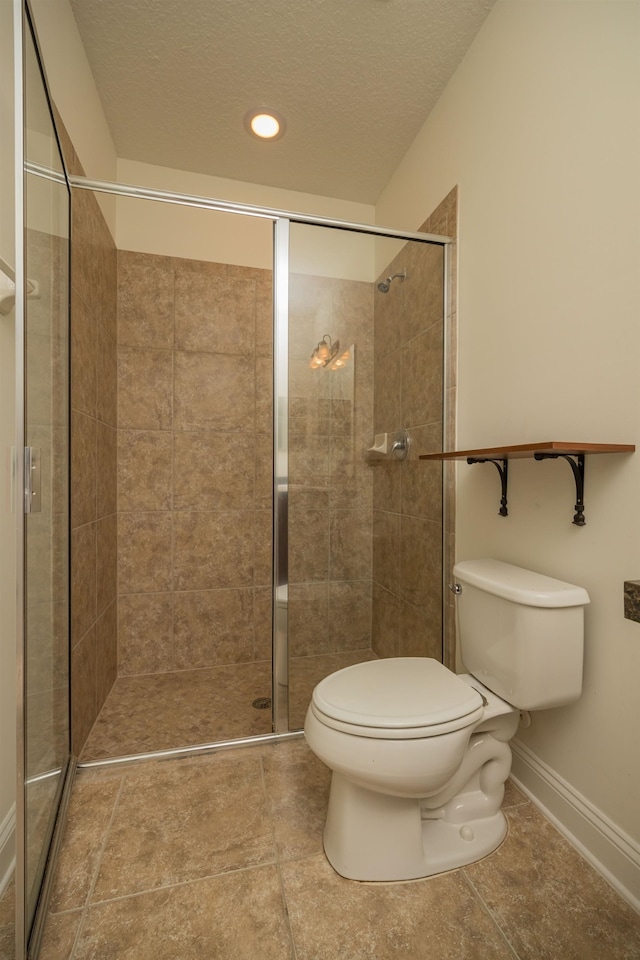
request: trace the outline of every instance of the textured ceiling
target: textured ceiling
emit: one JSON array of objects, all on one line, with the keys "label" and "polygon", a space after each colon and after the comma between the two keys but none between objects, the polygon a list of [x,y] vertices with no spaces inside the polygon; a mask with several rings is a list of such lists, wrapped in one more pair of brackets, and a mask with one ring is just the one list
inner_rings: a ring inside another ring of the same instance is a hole
[{"label": "textured ceiling", "polygon": [[[374,204],[490,11],[495,0],[70,0],[119,157],[203,173]],[[255,141],[246,134],[242,121],[248,109],[268,105],[285,116],[289,127],[283,139],[270,143]]]}]

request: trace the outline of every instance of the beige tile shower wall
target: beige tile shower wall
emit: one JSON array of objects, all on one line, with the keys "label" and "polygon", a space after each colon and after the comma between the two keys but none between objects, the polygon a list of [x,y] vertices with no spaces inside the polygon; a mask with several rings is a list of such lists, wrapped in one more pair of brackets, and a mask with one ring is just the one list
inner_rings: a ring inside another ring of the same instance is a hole
[{"label": "beige tile shower wall", "polygon": [[[453,446],[454,415],[443,425],[443,357],[445,330],[443,322],[443,253],[440,247],[408,243],[383,272],[384,277],[406,269],[406,280],[393,282],[388,293],[375,292],[375,384],[374,421],[376,434],[406,428],[411,440],[410,455],[404,462],[381,460],[374,462],[373,501],[373,648],[379,656],[430,656],[442,659],[442,465],[418,461],[419,453],[443,450],[443,433]],[[454,235],[456,219],[456,191],[452,192],[419,229],[446,236]],[[447,409],[453,411],[455,359],[452,332],[455,328],[454,300],[451,287],[448,292],[446,333],[449,360]],[[447,486],[447,550],[451,548],[454,488]]]},{"label": "beige tile shower wall", "polygon": [[[290,286],[289,447],[289,631],[291,656],[300,656],[371,648],[371,540],[372,470],[364,452],[370,443],[373,406],[373,296],[371,283],[293,275]],[[354,355],[340,371],[310,369],[310,354],[325,334],[340,341],[340,354],[353,345]]]},{"label": "beige tile shower wall", "polygon": [[118,577],[119,675],[150,674],[266,659],[271,655],[272,296],[270,271],[123,251],[118,251]]},{"label": "beige tile shower wall", "polygon": [[[79,753],[115,679],[117,662],[116,564],[117,548],[116,485],[116,427],[117,403],[116,348],[116,247],[94,195],[84,190],[74,190],[72,200],[71,387],[71,667],[72,741],[74,752]],[[65,159],[70,171],[83,176],[84,172],[58,118]]]}]

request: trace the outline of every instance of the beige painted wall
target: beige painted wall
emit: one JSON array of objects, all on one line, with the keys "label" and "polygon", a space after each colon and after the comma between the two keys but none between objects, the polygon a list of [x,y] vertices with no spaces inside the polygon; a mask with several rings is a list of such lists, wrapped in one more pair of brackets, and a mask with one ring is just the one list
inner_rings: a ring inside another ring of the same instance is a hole
[{"label": "beige painted wall", "polygon": [[[68,0],[33,0],[31,5],[50,90],[80,160],[88,177],[95,179],[116,180],[116,152],[70,4]],[[115,232],[115,199],[102,194],[98,200],[112,234]]]},{"label": "beige painted wall", "polygon": [[[117,228],[116,241],[118,249],[272,269],[272,221],[157,202],[119,198],[117,202]],[[186,194],[363,223],[374,223],[374,208],[368,205],[177,170],[134,161],[118,159],[118,179],[121,183]],[[291,233],[292,269],[296,272],[370,282],[374,277],[374,239],[365,236],[307,227],[295,227]]]},{"label": "beige painted wall", "polygon": [[[640,197],[639,170],[640,4],[623,2],[499,2],[382,196],[377,208],[378,221],[411,230],[455,182],[460,186],[459,243],[458,448],[551,439],[640,443],[639,369],[640,365]],[[499,488],[494,468],[458,465],[457,557],[493,556],[583,585],[592,597],[586,616],[586,659],[583,697],[574,706],[536,714],[532,728],[519,735],[528,748],[630,836],[639,839],[640,766],[637,762],[637,691],[640,672],[640,625],[623,619],[623,580],[640,577],[640,517],[636,509],[640,477],[640,452],[630,457],[592,457],[586,463],[586,528],[571,526],[575,490],[567,463],[520,461],[511,466],[508,519],[498,518]]]}]

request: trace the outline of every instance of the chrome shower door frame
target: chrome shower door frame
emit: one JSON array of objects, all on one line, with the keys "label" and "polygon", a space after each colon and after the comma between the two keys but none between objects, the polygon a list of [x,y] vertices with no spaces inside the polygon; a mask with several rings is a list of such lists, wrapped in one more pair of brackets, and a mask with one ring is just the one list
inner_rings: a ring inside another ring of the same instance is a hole
[{"label": "chrome shower door frame", "polygon": [[289,733],[288,597],[288,488],[289,466],[288,431],[288,353],[290,220],[282,218],[274,221],[273,342],[273,550],[272,627],[273,648],[272,679],[272,720],[274,734]]},{"label": "chrome shower door frame", "polygon": [[[65,236],[70,250],[70,188],[55,124],[49,90],[29,0],[13,0],[14,86],[15,145],[14,149],[15,267],[15,449],[13,466],[14,488],[13,505],[16,521],[16,829],[15,904],[15,960],[38,954],[54,877],[54,868],[62,837],[75,769],[68,735],[70,727],[70,684],[66,686],[67,697],[56,718],[64,718],[64,750],[56,755],[53,768],[35,774],[29,769],[28,758],[33,733],[28,722],[28,665],[31,638],[27,614],[28,594],[37,578],[29,569],[28,556],[37,552],[28,536],[27,523],[31,512],[39,513],[39,506],[34,509],[27,469],[27,454],[31,431],[28,414],[31,393],[39,384],[29,363],[27,293],[29,261],[28,177],[37,177],[63,187],[66,192]],[[28,81],[29,50],[33,50],[38,81],[50,122],[51,141],[58,151],[60,170],[30,162],[27,152],[30,96]],[[27,849],[33,834],[33,814],[27,801],[27,788],[56,780],[56,788],[50,798],[47,823],[38,852],[37,870],[30,870]],[[68,482],[59,496],[58,506],[67,517],[67,523],[58,530],[56,543],[63,546],[63,557],[59,567],[63,580],[57,600],[65,605],[62,661],[69,677],[69,548],[68,538],[69,495]],[[65,380],[58,384],[65,407],[63,420],[54,424],[63,430],[68,444],[70,427],[69,400],[69,352],[63,357]],[[70,257],[57,276],[64,285],[66,296],[64,313],[67,321],[70,301]]]}]

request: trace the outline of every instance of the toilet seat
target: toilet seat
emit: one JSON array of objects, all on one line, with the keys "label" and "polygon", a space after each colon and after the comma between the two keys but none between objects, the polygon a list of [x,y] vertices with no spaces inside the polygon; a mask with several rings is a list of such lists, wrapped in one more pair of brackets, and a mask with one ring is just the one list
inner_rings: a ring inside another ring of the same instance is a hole
[{"label": "toilet seat", "polygon": [[429,658],[388,658],[360,663],[340,670],[321,681],[313,692],[311,709],[319,721],[330,727],[353,735],[378,739],[411,739],[437,736],[461,729],[476,722],[484,715],[482,695],[437,661]]}]

